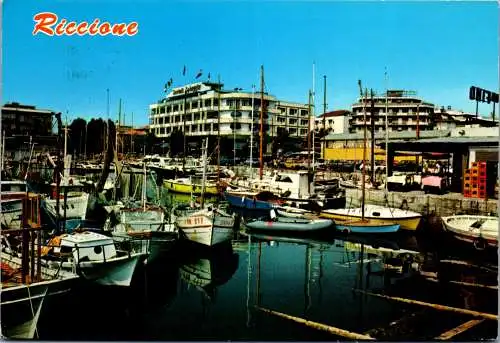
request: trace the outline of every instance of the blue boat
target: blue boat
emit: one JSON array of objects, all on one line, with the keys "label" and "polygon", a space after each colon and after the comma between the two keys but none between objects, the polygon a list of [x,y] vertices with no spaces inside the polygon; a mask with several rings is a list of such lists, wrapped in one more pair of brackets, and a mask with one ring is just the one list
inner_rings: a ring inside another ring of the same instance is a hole
[{"label": "blue boat", "polygon": [[252,210],[269,210],[280,206],[280,203],[277,202],[277,197],[273,193],[269,192],[262,192],[230,191],[231,192],[226,191],[224,194],[225,198],[230,204],[232,206],[238,208],[242,208]]},{"label": "blue boat", "polygon": [[335,224],[336,230],[346,233],[391,233],[396,232],[400,229],[400,224],[392,223],[382,223],[368,220],[364,219],[366,220],[348,221],[340,223],[336,222]]}]

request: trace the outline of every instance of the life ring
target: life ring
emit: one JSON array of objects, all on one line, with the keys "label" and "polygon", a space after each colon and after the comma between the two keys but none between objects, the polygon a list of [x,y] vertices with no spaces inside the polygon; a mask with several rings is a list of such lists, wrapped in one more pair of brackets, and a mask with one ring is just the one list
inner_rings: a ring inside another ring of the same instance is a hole
[{"label": "life ring", "polygon": [[481,237],[477,237],[479,238],[474,239],[473,244],[475,249],[478,250],[482,251],[482,250],[486,249],[487,244],[485,239]]}]

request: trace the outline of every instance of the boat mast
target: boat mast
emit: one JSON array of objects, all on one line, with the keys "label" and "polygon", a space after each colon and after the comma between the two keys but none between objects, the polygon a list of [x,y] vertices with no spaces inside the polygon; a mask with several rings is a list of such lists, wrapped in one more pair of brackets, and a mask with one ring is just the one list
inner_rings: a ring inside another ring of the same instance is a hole
[{"label": "boat mast", "polygon": [[119,103],[118,118],[117,126],[115,132],[115,148],[117,155],[119,151],[119,132],[121,117],[121,99],[119,99]]},{"label": "boat mast", "polygon": [[222,87],[220,81],[220,73],[218,76],[218,88],[219,86],[218,95],[218,111],[217,140],[217,184],[219,188],[220,180],[220,109],[221,95]]},{"label": "boat mast", "polygon": [[146,164],[147,163],[143,162],[143,180],[142,195],[141,199],[144,212],[145,210],[146,212],[146,185],[147,179]]},{"label": "boat mast", "polygon": [[[315,109],[315,64],[313,61],[312,74],[312,92],[311,97],[312,109],[311,107],[312,112],[312,114],[310,110],[310,114],[312,118],[312,122],[313,126],[311,130],[312,132],[312,148],[313,152],[312,159],[312,168],[314,172],[315,166],[315,140],[314,123],[315,113],[314,115]],[[311,126],[311,122],[309,122],[309,126]]]},{"label": "boat mast", "polygon": [[308,172],[312,171],[311,170],[311,90],[309,90],[308,95],[308,110],[309,114],[308,127],[308,133],[307,138],[308,136],[307,143],[308,158],[307,162]]},{"label": "boat mast", "polygon": [[204,143],[206,143],[204,145],[202,154],[203,158],[203,169],[202,180],[201,195],[201,199],[200,204],[201,202],[201,207],[203,210],[204,204],[204,199],[206,183],[206,171],[207,165],[206,167],[207,161],[208,139],[208,138],[207,138]]},{"label": "boat mast", "polygon": [[324,93],[323,112],[323,147],[322,156],[323,160],[325,159],[326,141],[326,113],[327,109],[326,92],[327,87],[326,82],[327,77],[328,76],[324,75]]},{"label": "boat mast", "polygon": [[388,163],[388,96],[387,75],[387,68],[385,71],[385,86],[386,90],[385,103],[385,167],[386,165],[385,172],[385,196],[387,197],[388,190],[387,186],[388,182],[388,168],[389,170]]},{"label": "boat mast", "polygon": [[252,100],[251,107],[252,105],[251,116],[250,135],[250,178],[254,177],[253,176],[253,135],[254,129],[253,131],[254,125],[254,105],[255,89],[255,85],[252,84]]},{"label": "boat mast", "polygon": [[359,89],[360,89],[361,100],[363,103],[363,121],[364,125],[363,150],[362,173],[362,192],[361,213],[362,215],[360,220],[364,220],[365,204],[365,182],[366,160],[366,142],[367,138],[366,121],[366,102],[367,90],[365,90],[365,94],[363,96],[363,91],[362,87],[361,80],[358,80]]},{"label": "boat mast", "polygon": [[260,152],[260,164],[259,175],[261,181],[263,177],[263,138],[264,132],[263,134],[264,106],[264,68],[262,64],[261,67],[261,101],[260,108],[261,106],[260,117],[260,142],[259,146]]}]

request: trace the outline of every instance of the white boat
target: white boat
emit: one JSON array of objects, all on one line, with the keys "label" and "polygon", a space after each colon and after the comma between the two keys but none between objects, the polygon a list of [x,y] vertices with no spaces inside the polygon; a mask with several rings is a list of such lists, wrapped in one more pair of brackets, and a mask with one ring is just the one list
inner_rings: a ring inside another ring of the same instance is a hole
[{"label": "white boat", "polygon": [[175,217],[175,223],[180,232],[182,237],[190,241],[198,243],[207,246],[214,246],[232,239],[235,221],[234,216],[228,214],[219,209],[209,206],[186,215]]},{"label": "white boat", "polygon": [[19,276],[22,265],[22,259],[6,245],[2,244],[8,240],[3,235],[2,240],[1,264],[2,266],[2,282],[0,287],[1,295],[0,304],[2,337],[13,339],[31,339],[35,338],[38,319],[40,315],[45,298],[54,296],[70,291],[75,282],[79,278],[76,274],[62,270],[41,267],[41,278],[30,282],[27,276],[27,283],[21,283]]},{"label": "white boat", "polygon": [[473,215],[455,215],[442,218],[444,229],[450,232],[458,239],[473,244],[476,249],[483,250],[488,246],[498,248],[498,238],[499,222],[498,217]]},{"label": "white boat", "polygon": [[201,194],[201,204],[199,210],[186,210],[183,214],[176,213],[175,224],[179,230],[182,237],[190,241],[211,247],[232,239],[235,220],[234,215],[230,215],[219,208],[211,205],[204,206],[204,195],[206,187],[206,167],[208,143],[208,138],[205,142],[203,154],[203,163],[204,167],[203,172]]},{"label": "white boat", "polygon": [[[89,199],[89,194],[83,191],[86,186],[86,184],[73,177],[63,178],[60,184],[59,197],[59,217],[63,217],[66,210],[66,219],[78,219],[85,220]],[[49,198],[45,199],[43,203],[46,210],[54,219],[58,217],[56,208],[57,206],[57,202],[56,183],[51,183],[52,192]],[[66,206],[64,203],[64,194],[66,194]]]},{"label": "white boat", "polygon": [[[375,205],[364,205],[364,218],[369,220],[373,223],[378,223],[376,222],[385,223],[390,222],[399,224],[401,229],[412,230],[416,230],[420,224],[421,218],[421,214],[412,211]],[[332,209],[323,210],[320,215],[321,217],[333,219],[338,222],[353,220],[357,220],[362,218],[362,207],[356,208]]]},{"label": "white boat", "polygon": [[148,255],[147,259],[148,263],[153,261],[171,249],[177,238],[178,234],[173,225],[166,222],[164,210],[157,206],[147,205],[146,209],[134,207],[124,207],[123,205],[119,208],[114,207],[115,213],[119,222],[112,226],[113,221],[111,215],[106,221],[104,227],[104,231],[110,231],[115,241],[124,244],[121,246],[127,246],[135,252],[142,252]]},{"label": "white boat", "polygon": [[0,214],[0,225],[9,229],[21,228],[22,200],[26,197],[27,185],[25,181],[13,180],[15,181],[1,181],[1,199],[0,203],[1,207]]},{"label": "white boat", "polygon": [[[68,197],[65,205],[63,199],[60,199],[59,204],[59,216],[62,217],[64,216],[64,212],[66,209],[66,219],[79,219],[84,220],[86,216],[87,207],[89,198],[89,193],[84,193],[77,196]],[[57,217],[57,199],[45,199],[44,203],[46,211],[55,218]]]},{"label": "white boat", "polygon": [[277,208],[276,209],[277,214],[283,217],[296,218],[305,218],[309,216],[314,216],[313,212],[307,210],[289,206],[281,206]]},{"label": "white boat", "polygon": [[[64,261],[60,262],[62,268],[76,271],[80,275],[86,279],[104,285],[129,286],[138,263],[146,258],[145,253],[136,253],[121,251],[116,249],[113,239],[104,235],[98,233],[87,231],[68,234],[64,234],[53,239],[49,242],[49,246],[54,247],[53,254],[60,258],[66,257]],[[59,262],[55,262],[56,267]]]}]

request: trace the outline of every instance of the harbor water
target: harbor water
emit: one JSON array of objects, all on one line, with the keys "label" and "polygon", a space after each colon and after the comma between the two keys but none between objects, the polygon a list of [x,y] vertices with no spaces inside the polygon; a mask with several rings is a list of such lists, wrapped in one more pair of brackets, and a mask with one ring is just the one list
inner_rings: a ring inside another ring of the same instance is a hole
[{"label": "harbor water", "polygon": [[[44,340],[125,340],[129,341],[208,340],[304,340],[325,341],[350,339],[296,321],[299,318],[383,340],[429,340],[474,318],[467,315],[377,297],[371,294],[380,294],[496,314],[498,299],[497,290],[453,284],[448,280],[497,285],[496,261],[485,253],[470,261],[453,254],[461,248],[436,249],[436,242],[406,234],[377,239],[328,235],[324,237],[282,237],[266,235],[250,235],[237,231],[232,242],[208,249],[199,249],[186,243],[178,243],[164,258],[153,265],[138,266],[131,288],[100,287],[81,283],[69,293],[52,297],[45,302],[38,324],[38,338]],[[497,335],[497,320],[486,320],[458,336],[454,340],[494,339]],[[439,275],[435,280],[423,277],[422,270]]]}]

